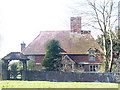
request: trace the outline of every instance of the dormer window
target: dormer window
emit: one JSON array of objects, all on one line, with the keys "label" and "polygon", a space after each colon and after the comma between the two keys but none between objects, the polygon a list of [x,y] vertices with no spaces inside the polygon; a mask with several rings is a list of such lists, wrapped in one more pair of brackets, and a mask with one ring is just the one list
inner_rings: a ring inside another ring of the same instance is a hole
[{"label": "dormer window", "polygon": [[100,51],[98,49],[94,48],[90,48],[88,51],[89,57],[89,61],[95,61],[96,60],[95,57],[100,54]]},{"label": "dormer window", "polygon": [[90,62],[91,61],[95,61],[95,59],[96,51],[95,53],[96,49],[95,48],[91,48],[88,50],[89,58],[88,56]]},{"label": "dormer window", "polygon": [[95,54],[93,53],[89,53],[89,61],[95,61]]}]

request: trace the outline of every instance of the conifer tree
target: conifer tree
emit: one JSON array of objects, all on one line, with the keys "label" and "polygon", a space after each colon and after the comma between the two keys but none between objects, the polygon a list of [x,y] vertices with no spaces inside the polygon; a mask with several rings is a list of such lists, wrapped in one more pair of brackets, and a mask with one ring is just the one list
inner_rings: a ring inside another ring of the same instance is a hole
[{"label": "conifer tree", "polygon": [[44,59],[42,63],[42,67],[43,65],[45,67],[47,71],[59,71],[61,66],[61,57],[60,52],[62,51],[60,47],[59,42],[58,40],[51,40],[51,41],[47,43],[46,48],[46,54]]}]

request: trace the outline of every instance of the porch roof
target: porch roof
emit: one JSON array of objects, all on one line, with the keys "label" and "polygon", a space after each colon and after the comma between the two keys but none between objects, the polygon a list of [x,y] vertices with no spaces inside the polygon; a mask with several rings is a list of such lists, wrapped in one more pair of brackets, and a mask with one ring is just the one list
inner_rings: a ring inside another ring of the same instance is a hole
[{"label": "porch roof", "polygon": [[6,56],[1,59],[2,60],[30,60],[27,58],[28,57],[23,54],[19,52],[10,52],[10,53],[6,55]]}]

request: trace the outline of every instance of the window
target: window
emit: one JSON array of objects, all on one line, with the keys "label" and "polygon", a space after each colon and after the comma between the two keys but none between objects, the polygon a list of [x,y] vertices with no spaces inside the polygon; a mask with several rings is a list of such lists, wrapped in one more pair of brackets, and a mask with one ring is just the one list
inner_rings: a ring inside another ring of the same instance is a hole
[{"label": "window", "polygon": [[95,61],[95,56],[93,55],[89,55],[89,61]]},{"label": "window", "polygon": [[96,60],[96,56],[99,56],[100,55],[100,51],[98,49],[94,48],[90,48],[88,51],[89,57],[89,61],[95,61]]},{"label": "window", "polygon": [[78,67],[78,69],[83,69],[84,65],[83,64],[79,64]]},{"label": "window", "polygon": [[89,65],[89,71],[93,72],[97,72],[95,71],[101,68],[97,65]]},{"label": "window", "polygon": [[90,50],[89,53],[89,61],[95,61],[95,51],[94,50]]}]

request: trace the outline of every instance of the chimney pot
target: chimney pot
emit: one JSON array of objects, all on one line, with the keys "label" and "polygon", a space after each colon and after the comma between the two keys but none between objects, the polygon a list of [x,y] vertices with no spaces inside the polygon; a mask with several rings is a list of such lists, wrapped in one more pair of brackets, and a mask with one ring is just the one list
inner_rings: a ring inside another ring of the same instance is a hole
[{"label": "chimney pot", "polygon": [[26,46],[26,45],[23,41],[23,43],[21,43],[21,52]]}]

